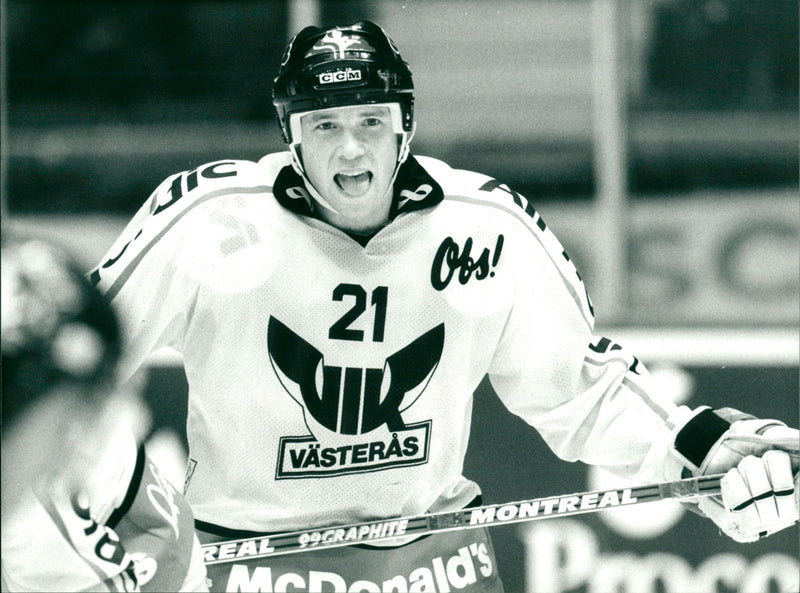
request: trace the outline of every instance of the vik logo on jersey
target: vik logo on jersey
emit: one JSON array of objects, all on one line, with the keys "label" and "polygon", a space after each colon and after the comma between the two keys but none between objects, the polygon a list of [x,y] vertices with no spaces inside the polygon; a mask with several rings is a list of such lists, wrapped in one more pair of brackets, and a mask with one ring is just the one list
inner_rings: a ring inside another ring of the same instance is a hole
[{"label": "vik logo on jersey", "polygon": [[339,475],[426,463],[428,459],[431,420],[406,425],[401,413],[415,403],[425,389],[440,361],[444,343],[444,324],[439,324],[385,359],[383,368],[362,368],[325,365],[323,353],[272,316],[268,328],[268,351],[273,368],[284,388],[304,410],[305,421],[312,435],[281,437],[276,479]]}]

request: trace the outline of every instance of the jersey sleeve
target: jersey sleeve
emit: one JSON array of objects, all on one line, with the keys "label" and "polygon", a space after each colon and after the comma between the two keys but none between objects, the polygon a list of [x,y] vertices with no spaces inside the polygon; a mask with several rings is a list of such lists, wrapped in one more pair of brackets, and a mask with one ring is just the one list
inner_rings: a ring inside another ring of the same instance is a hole
[{"label": "jersey sleeve", "polygon": [[210,212],[227,199],[248,194],[266,194],[272,189],[264,183],[264,175],[255,163],[248,161],[217,161],[166,178],[142,206],[96,268],[90,272],[89,278],[111,301],[120,317],[126,342],[121,370],[122,377],[128,377],[155,351],[163,347],[172,347],[180,352],[182,339],[202,285],[205,270],[212,269],[221,249],[225,249],[226,236],[236,233],[235,220],[220,212],[212,222]]},{"label": "jersey sleeve", "polygon": [[30,496],[21,506],[25,511],[15,515],[9,525],[3,525],[3,576],[7,591],[47,590],[150,591],[207,590],[201,549],[194,531],[193,513],[183,497],[161,473],[137,442],[125,423],[120,423],[99,442],[90,429],[85,440],[94,442],[96,446],[79,452],[58,475],[43,478],[33,486]]},{"label": "jersey sleeve", "polygon": [[[127,379],[141,366],[150,354],[163,347],[176,346],[182,330],[185,326],[187,305],[196,291],[196,285],[186,273],[182,258],[185,242],[181,224],[183,203],[170,203],[175,180],[169,177],[156,190],[138,211],[121,235],[104,256],[99,265],[90,273],[89,278],[111,301],[119,316],[125,340],[120,372],[121,379]],[[167,209],[159,210],[165,204],[170,204]]]},{"label": "jersey sleeve", "polygon": [[188,583],[204,584],[205,570],[200,554],[199,543],[195,535],[193,516],[188,504],[178,490],[161,473],[141,447],[137,454],[136,466],[122,502],[112,510],[105,525],[116,533],[123,549],[133,562],[134,572],[142,591],[172,591],[192,589],[197,590],[196,584],[189,587]]},{"label": "jersey sleeve", "polygon": [[553,451],[562,459],[602,466],[621,476],[642,481],[658,481],[680,478],[680,462],[671,454],[672,431],[676,423],[690,412],[652,390],[649,376],[642,362],[620,345],[605,337],[594,334],[593,309],[580,276],[556,237],[527,200],[511,191],[517,206],[525,213],[514,234],[517,257],[515,264],[516,285],[512,308],[488,372],[495,391],[508,409],[536,428]]}]

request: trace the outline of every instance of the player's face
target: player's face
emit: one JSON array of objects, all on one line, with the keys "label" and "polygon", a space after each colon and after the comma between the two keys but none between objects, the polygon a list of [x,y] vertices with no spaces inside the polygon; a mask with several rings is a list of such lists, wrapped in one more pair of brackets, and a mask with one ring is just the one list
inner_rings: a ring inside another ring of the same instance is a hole
[{"label": "player's face", "polygon": [[389,108],[385,106],[358,105],[315,111],[301,117],[302,135],[302,159],[307,176],[316,189],[336,212],[321,206],[319,214],[322,218],[341,229],[358,233],[370,233],[380,228],[387,222],[392,198],[390,187],[398,153],[397,138],[394,132]]}]

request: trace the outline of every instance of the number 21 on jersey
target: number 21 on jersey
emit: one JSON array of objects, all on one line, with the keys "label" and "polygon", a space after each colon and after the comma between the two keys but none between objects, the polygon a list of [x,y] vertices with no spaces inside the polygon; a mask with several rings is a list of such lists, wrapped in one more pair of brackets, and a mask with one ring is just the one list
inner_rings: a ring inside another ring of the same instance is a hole
[{"label": "number 21 on jersey", "polygon": [[[342,283],[334,288],[332,296],[333,301],[350,303],[350,307],[329,329],[328,339],[355,341],[365,341],[365,332],[361,329],[356,329],[352,327],[360,317],[372,315],[372,342],[382,342],[384,338],[388,293],[388,286],[379,286],[369,293],[363,286],[356,284]],[[367,312],[368,306],[368,296],[370,312]]]}]

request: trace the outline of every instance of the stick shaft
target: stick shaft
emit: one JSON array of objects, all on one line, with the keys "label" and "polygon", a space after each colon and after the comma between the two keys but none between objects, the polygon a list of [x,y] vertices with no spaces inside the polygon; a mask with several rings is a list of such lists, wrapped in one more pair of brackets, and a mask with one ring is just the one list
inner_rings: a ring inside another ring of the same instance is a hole
[{"label": "stick shaft", "polygon": [[489,505],[453,511],[412,516],[255,537],[203,545],[204,558],[207,565],[248,560],[325,548],[339,547],[411,536],[416,537],[432,533],[530,521],[599,511],[668,499],[686,500],[719,494],[721,474],[625,488],[585,492],[553,497],[538,498],[502,504]]}]

